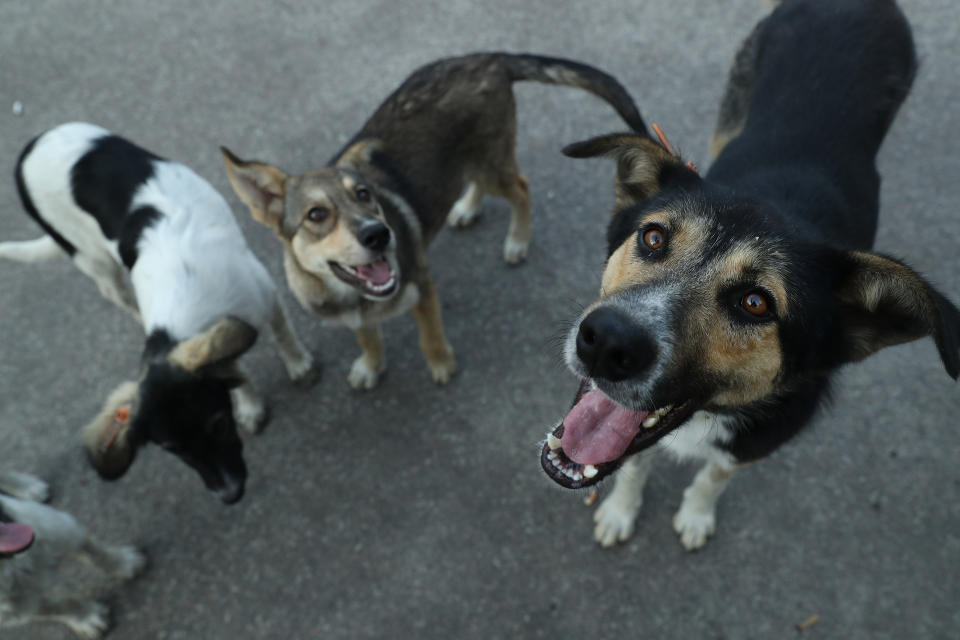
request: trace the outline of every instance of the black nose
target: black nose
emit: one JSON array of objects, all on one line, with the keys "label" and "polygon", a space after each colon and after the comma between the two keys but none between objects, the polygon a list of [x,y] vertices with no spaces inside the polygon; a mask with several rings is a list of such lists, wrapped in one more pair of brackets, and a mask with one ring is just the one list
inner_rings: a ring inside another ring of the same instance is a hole
[{"label": "black nose", "polygon": [[624,313],[610,307],[600,307],[592,312],[581,322],[576,341],[577,354],[592,377],[597,377],[612,381],[622,380],[640,375],[653,363],[657,354],[657,347],[647,333]]},{"label": "black nose", "polygon": [[366,225],[360,229],[357,235],[359,241],[363,246],[372,251],[377,252],[384,250],[390,242],[390,229],[381,223],[373,223]]}]

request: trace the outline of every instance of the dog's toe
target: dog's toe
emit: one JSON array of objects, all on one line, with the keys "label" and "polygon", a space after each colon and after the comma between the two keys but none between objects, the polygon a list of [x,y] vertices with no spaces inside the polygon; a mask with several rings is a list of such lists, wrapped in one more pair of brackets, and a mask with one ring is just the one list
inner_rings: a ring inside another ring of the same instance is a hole
[{"label": "dog's toe", "polygon": [[707,538],[715,532],[715,514],[711,511],[701,511],[682,506],[673,519],[674,530],[680,535],[681,543],[687,551],[693,551],[701,548],[706,544]]},{"label": "dog's toe", "polygon": [[49,486],[46,482],[39,478],[30,474],[18,472],[7,472],[5,475],[5,489],[13,495],[21,499],[39,502],[47,502],[50,497],[50,490]]},{"label": "dog's toe", "polygon": [[109,618],[109,609],[104,605],[97,602],[91,602],[88,610],[85,614],[74,617],[70,617],[63,619],[66,623],[76,635],[85,640],[97,640],[102,637],[110,627]]},{"label": "dog's toe", "polygon": [[242,428],[246,432],[253,435],[260,433],[268,421],[269,413],[265,404],[261,401],[256,403],[245,403],[238,406],[235,411],[235,418],[237,422]]},{"label": "dog's toe", "polygon": [[307,357],[287,365],[287,370],[289,378],[299,387],[304,388],[309,388],[318,382],[320,378],[320,367],[311,357]]},{"label": "dog's toe", "polygon": [[594,531],[594,538],[602,547],[609,548],[620,542],[624,542],[634,534],[636,518],[640,509],[640,504],[633,508],[628,508],[621,504],[608,498],[598,507],[594,515],[595,526]]},{"label": "dog's toe", "polygon": [[429,367],[433,381],[439,385],[446,385],[450,380],[452,375],[456,369],[456,361],[451,350],[449,356],[439,361],[428,362]]},{"label": "dog's toe", "polygon": [[119,579],[129,580],[143,573],[147,565],[147,558],[144,553],[131,545],[120,547],[116,549],[118,561],[116,575]]},{"label": "dog's toe", "polygon": [[528,251],[529,243],[525,242],[520,242],[508,237],[504,244],[504,258],[506,262],[512,265],[516,265],[521,263],[526,259]]},{"label": "dog's toe", "polygon": [[347,379],[352,388],[358,390],[371,390],[377,385],[379,378],[385,367],[385,364],[379,367],[371,367],[362,355],[354,361]]}]

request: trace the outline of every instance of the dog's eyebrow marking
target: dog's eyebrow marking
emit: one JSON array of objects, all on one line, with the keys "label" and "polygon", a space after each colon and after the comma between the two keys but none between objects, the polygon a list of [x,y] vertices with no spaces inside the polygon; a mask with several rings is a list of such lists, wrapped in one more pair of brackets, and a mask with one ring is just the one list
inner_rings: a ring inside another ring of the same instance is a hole
[{"label": "dog's eyebrow marking", "polygon": [[[746,274],[751,274],[759,285],[769,290],[776,298],[777,308],[780,315],[786,315],[788,311],[788,299],[783,276],[778,269],[770,265],[770,261],[758,247],[745,243],[739,243],[723,256],[719,271],[721,279],[727,281],[740,279]],[[777,254],[769,254],[775,257]]]},{"label": "dog's eyebrow marking", "polygon": [[351,191],[356,187],[357,181],[353,177],[348,174],[341,174],[341,180],[343,185],[346,190]]}]

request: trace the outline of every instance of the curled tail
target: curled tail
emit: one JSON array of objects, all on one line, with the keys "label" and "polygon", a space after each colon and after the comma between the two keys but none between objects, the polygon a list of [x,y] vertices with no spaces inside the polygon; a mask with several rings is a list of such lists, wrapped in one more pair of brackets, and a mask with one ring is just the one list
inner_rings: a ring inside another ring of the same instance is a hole
[{"label": "curled tail", "polygon": [[592,93],[610,104],[627,124],[636,132],[649,135],[645,123],[629,93],[614,77],[596,68],[572,60],[528,54],[505,54],[500,54],[500,62],[510,75],[513,82],[527,80],[550,84],[566,85],[583,89]]}]

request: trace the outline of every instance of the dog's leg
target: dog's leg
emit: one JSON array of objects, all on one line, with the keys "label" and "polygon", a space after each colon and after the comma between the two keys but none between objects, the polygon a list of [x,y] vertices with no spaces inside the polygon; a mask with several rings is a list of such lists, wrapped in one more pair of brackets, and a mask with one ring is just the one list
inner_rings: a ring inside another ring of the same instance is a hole
[{"label": "dog's leg", "polygon": [[362,353],[353,363],[347,380],[353,389],[364,390],[374,389],[380,376],[386,367],[385,350],[381,330],[378,325],[371,327],[362,327],[354,331]]},{"label": "dog's leg", "polygon": [[317,374],[312,357],[302,344],[290,325],[282,304],[276,300],[273,311],[270,325],[277,350],[284,364],[290,379],[305,386],[309,386],[316,382]]},{"label": "dog's leg", "polygon": [[268,415],[266,406],[264,401],[251,382],[239,363],[233,363],[233,373],[244,381],[237,387],[231,390],[233,405],[234,416],[237,422],[247,433],[258,434],[263,428],[267,421]]},{"label": "dog's leg", "polygon": [[447,219],[448,224],[453,227],[465,227],[470,225],[475,219],[477,215],[484,196],[484,194],[476,182],[469,182],[464,193],[454,204],[449,213]]},{"label": "dog's leg", "polygon": [[146,557],[135,547],[128,545],[121,546],[103,545],[88,537],[78,552],[79,556],[88,561],[100,570],[123,580],[129,580],[143,572],[147,562]]},{"label": "dog's leg", "polygon": [[723,492],[734,472],[733,468],[710,461],[698,473],[693,482],[684,492],[683,501],[673,520],[674,529],[681,537],[681,543],[689,551],[698,549],[705,545],[707,538],[715,532],[715,508],[718,499]]},{"label": "dog's leg", "polygon": [[101,294],[108,300],[132,314],[139,324],[141,319],[135,295],[131,287],[128,283],[122,268],[116,263],[109,259],[101,259],[78,253],[74,257],[74,262],[78,269],[95,281]]},{"label": "dog's leg", "polygon": [[499,194],[509,202],[511,207],[511,218],[509,230],[504,245],[504,259],[510,264],[517,264],[526,259],[531,236],[531,226],[529,184],[526,178],[521,175],[515,170],[501,179],[499,186]]},{"label": "dog's leg", "polygon": [[634,532],[636,519],[642,505],[642,493],[653,464],[653,455],[649,453],[638,453],[627,459],[616,474],[614,488],[611,494],[603,501],[594,514],[595,527],[594,538],[602,547],[610,547],[619,542],[626,541]]},{"label": "dog's leg", "polygon": [[25,500],[40,502],[46,502],[49,498],[49,485],[41,479],[26,473],[7,471],[0,473],[0,492]]},{"label": "dog's leg", "polygon": [[424,286],[420,288],[421,295],[420,299],[412,311],[418,325],[420,346],[427,361],[434,381],[438,384],[446,384],[449,380],[456,367],[454,353],[445,336],[442,321],[440,305],[433,282],[428,278]]},{"label": "dog's leg", "polygon": [[22,262],[30,263],[47,261],[67,255],[63,249],[49,236],[43,236],[34,240],[24,241],[13,241],[0,243],[0,257]]}]

